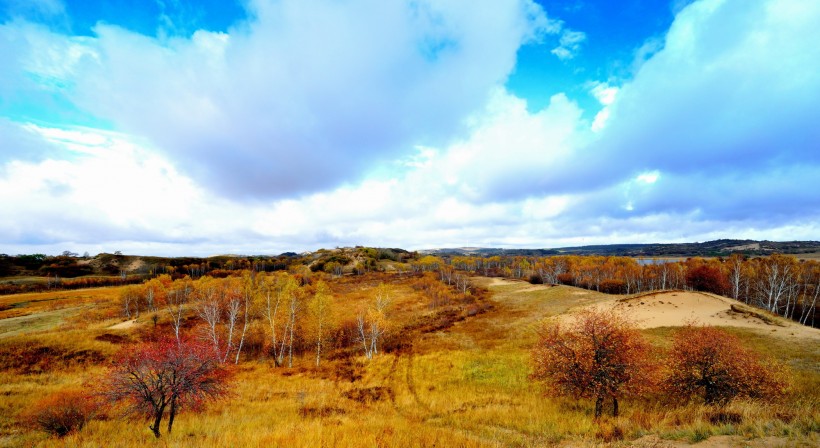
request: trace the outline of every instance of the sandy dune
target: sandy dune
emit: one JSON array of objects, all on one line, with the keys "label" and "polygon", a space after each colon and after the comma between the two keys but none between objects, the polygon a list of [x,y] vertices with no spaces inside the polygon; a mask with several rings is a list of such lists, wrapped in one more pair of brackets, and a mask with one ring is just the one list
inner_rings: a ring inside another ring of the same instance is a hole
[{"label": "sandy dune", "polygon": [[[615,309],[624,313],[632,319],[642,328],[651,328],[669,326],[681,326],[691,322],[702,325],[744,327],[757,329],[784,337],[820,337],[820,330],[808,327],[777,317],[745,305],[735,300],[706,293],[683,291],[668,291],[648,294],[632,298],[608,300],[591,306],[602,308]],[[751,313],[735,311],[743,309],[750,310]],[[764,315],[765,320],[755,315]],[[733,304],[737,310],[731,309]]]}]

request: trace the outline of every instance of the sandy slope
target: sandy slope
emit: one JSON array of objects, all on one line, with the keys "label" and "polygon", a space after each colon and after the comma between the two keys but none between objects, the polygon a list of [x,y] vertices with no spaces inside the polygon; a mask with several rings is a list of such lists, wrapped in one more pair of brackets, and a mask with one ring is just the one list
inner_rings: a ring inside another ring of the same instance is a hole
[{"label": "sandy slope", "polygon": [[[640,328],[651,328],[669,326],[681,326],[691,322],[702,325],[743,327],[765,331],[777,336],[802,338],[809,337],[820,338],[820,330],[808,327],[777,317],[745,305],[735,300],[706,293],[683,291],[667,291],[638,296],[633,298],[615,298],[592,306],[602,308],[615,309],[621,311],[634,320]],[[731,309],[732,305],[770,316],[768,322],[749,313],[736,312]]]},{"label": "sandy slope", "polygon": [[[577,288],[573,288],[565,293],[577,299],[580,303],[568,313],[561,316],[560,319],[570,319],[574,311],[590,307],[605,309],[615,309],[623,312],[641,328],[651,328],[675,326],[684,326],[691,322],[701,325],[736,327],[747,328],[786,339],[805,338],[820,340],[820,330],[805,326],[744,304],[736,300],[707,293],[688,291],[667,291],[650,293],[633,297],[609,296]],[[514,293],[523,294],[550,290],[549,285],[529,285],[524,282],[491,278],[486,280],[481,286],[490,287],[500,287],[519,286]],[[754,313],[735,312],[731,308],[733,304],[738,308],[750,310]],[[768,322],[753,315],[755,313],[766,315]],[[583,304],[590,299],[593,303]]]}]

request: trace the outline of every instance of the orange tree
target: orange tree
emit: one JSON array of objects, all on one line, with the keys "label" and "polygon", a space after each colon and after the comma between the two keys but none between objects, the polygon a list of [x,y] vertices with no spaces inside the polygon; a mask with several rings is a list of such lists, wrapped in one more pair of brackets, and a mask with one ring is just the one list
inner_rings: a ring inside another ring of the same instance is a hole
[{"label": "orange tree", "polygon": [[788,382],[784,367],[771,360],[766,360],[756,353],[744,348],[736,337],[722,330],[712,327],[700,327],[689,325],[675,335],[674,344],[668,356],[668,374],[664,382],[664,388],[671,396],[687,400],[699,395],[707,404],[716,404],[725,403],[735,397],[745,397],[755,399],[774,399],[783,395],[786,391]]},{"label": "orange tree", "polygon": [[613,416],[618,416],[618,400],[625,396],[636,395],[652,389],[655,384],[656,366],[653,360],[651,347],[625,317],[612,311],[587,310],[580,313],[574,322],[565,328],[560,323],[548,323],[541,329],[539,341],[533,351],[534,379],[546,381],[551,394],[581,398],[591,398],[595,400],[595,418],[601,417],[605,399],[613,402]]}]

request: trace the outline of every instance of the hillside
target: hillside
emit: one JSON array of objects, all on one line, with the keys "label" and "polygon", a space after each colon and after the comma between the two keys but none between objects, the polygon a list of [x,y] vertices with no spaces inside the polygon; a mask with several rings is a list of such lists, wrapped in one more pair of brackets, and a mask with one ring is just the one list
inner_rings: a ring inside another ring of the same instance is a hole
[{"label": "hillside", "polygon": [[[259,339],[252,339],[236,369],[230,398],[179,416],[173,432],[160,441],[171,446],[454,446],[465,447],[518,446],[599,446],[613,443],[649,447],[682,447],[708,439],[711,447],[817,446],[820,394],[820,331],[773,318],[772,325],[752,315],[729,315],[733,301],[706,294],[670,292],[639,296],[613,296],[568,286],[546,286],[496,278],[472,277],[471,294],[442,301],[433,275],[370,273],[334,278],[318,273],[316,278],[327,281],[337,306],[337,324],[342,328],[360,306],[372,298],[381,282],[390,285],[391,303],[386,316],[393,325],[382,352],[368,360],[352,338],[349,347],[340,342],[317,369],[310,346],[302,346],[292,368],[275,366]],[[593,421],[588,400],[545,397],[543,386],[530,380],[530,353],[543,319],[566,319],[585,307],[619,307],[643,323],[643,333],[661,348],[687,319],[722,325],[755,349],[787,363],[797,379],[788,400],[781,404],[736,402],[721,410],[697,404],[679,406],[638,399],[624,400],[621,417]],[[121,314],[121,287],[83,291],[17,295],[0,297],[0,446],[143,446],[157,443],[142,422],[120,418],[113,412],[61,440],[18,425],[16,417],[37,398],[71,387],[94,387],[116,353],[132,343],[148,343],[159,333],[171,331],[168,312],[145,312],[128,320]],[[197,331],[199,319],[193,309],[187,309],[184,331]],[[262,314],[250,333],[264,338],[267,324]],[[730,415],[734,424],[721,421],[723,415]]]},{"label": "hillside", "polygon": [[413,252],[398,248],[376,248],[362,247],[325,249],[299,254],[289,252],[278,255],[222,255],[210,257],[163,257],[101,253],[94,256],[86,255],[82,256],[69,252],[54,256],[39,254],[12,255],[0,254],[0,279],[17,282],[36,277],[76,278],[86,276],[147,276],[165,273],[196,276],[213,271],[228,271],[240,269],[253,269],[259,271],[272,271],[286,269],[293,264],[304,264],[314,271],[325,269],[326,264],[337,263],[344,272],[373,270],[380,264],[401,263],[416,259],[421,255],[490,257],[495,256],[514,256],[541,257],[559,255],[594,255],[640,257],[703,257],[726,256],[736,253],[755,256],[769,255],[773,253],[790,254],[803,258],[815,258],[820,256],[820,241],[800,241],[782,242],[726,239],[700,243],[660,244],[621,244],[567,247],[551,249],[457,248],[430,249]]}]

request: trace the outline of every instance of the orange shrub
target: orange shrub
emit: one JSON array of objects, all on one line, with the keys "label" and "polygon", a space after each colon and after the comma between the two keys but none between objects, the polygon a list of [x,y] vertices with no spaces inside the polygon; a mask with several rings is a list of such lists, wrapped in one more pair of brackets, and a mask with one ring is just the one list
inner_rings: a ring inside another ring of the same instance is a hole
[{"label": "orange shrub", "polygon": [[736,337],[722,330],[712,327],[696,327],[690,325],[678,333],[668,357],[669,374],[664,383],[664,388],[671,396],[686,400],[699,395],[707,404],[724,403],[736,397],[745,397],[755,399],[775,399],[785,394],[788,385],[787,376],[783,366],[743,347]]},{"label": "orange shrub", "polygon": [[546,381],[551,392],[558,395],[580,398],[591,398],[595,400],[595,417],[601,417],[605,399],[613,402],[613,416],[618,416],[618,398],[639,395],[654,389],[656,367],[652,359],[651,347],[637,330],[623,316],[612,311],[587,310],[579,314],[575,322],[566,328],[558,324],[548,324],[542,329],[539,341],[533,350],[534,378]]},{"label": "orange shrub", "polygon": [[96,412],[96,406],[93,400],[80,389],[69,389],[52,394],[32,404],[21,416],[22,423],[26,426],[45,431],[53,435],[62,437],[73,431],[80,431]]}]

